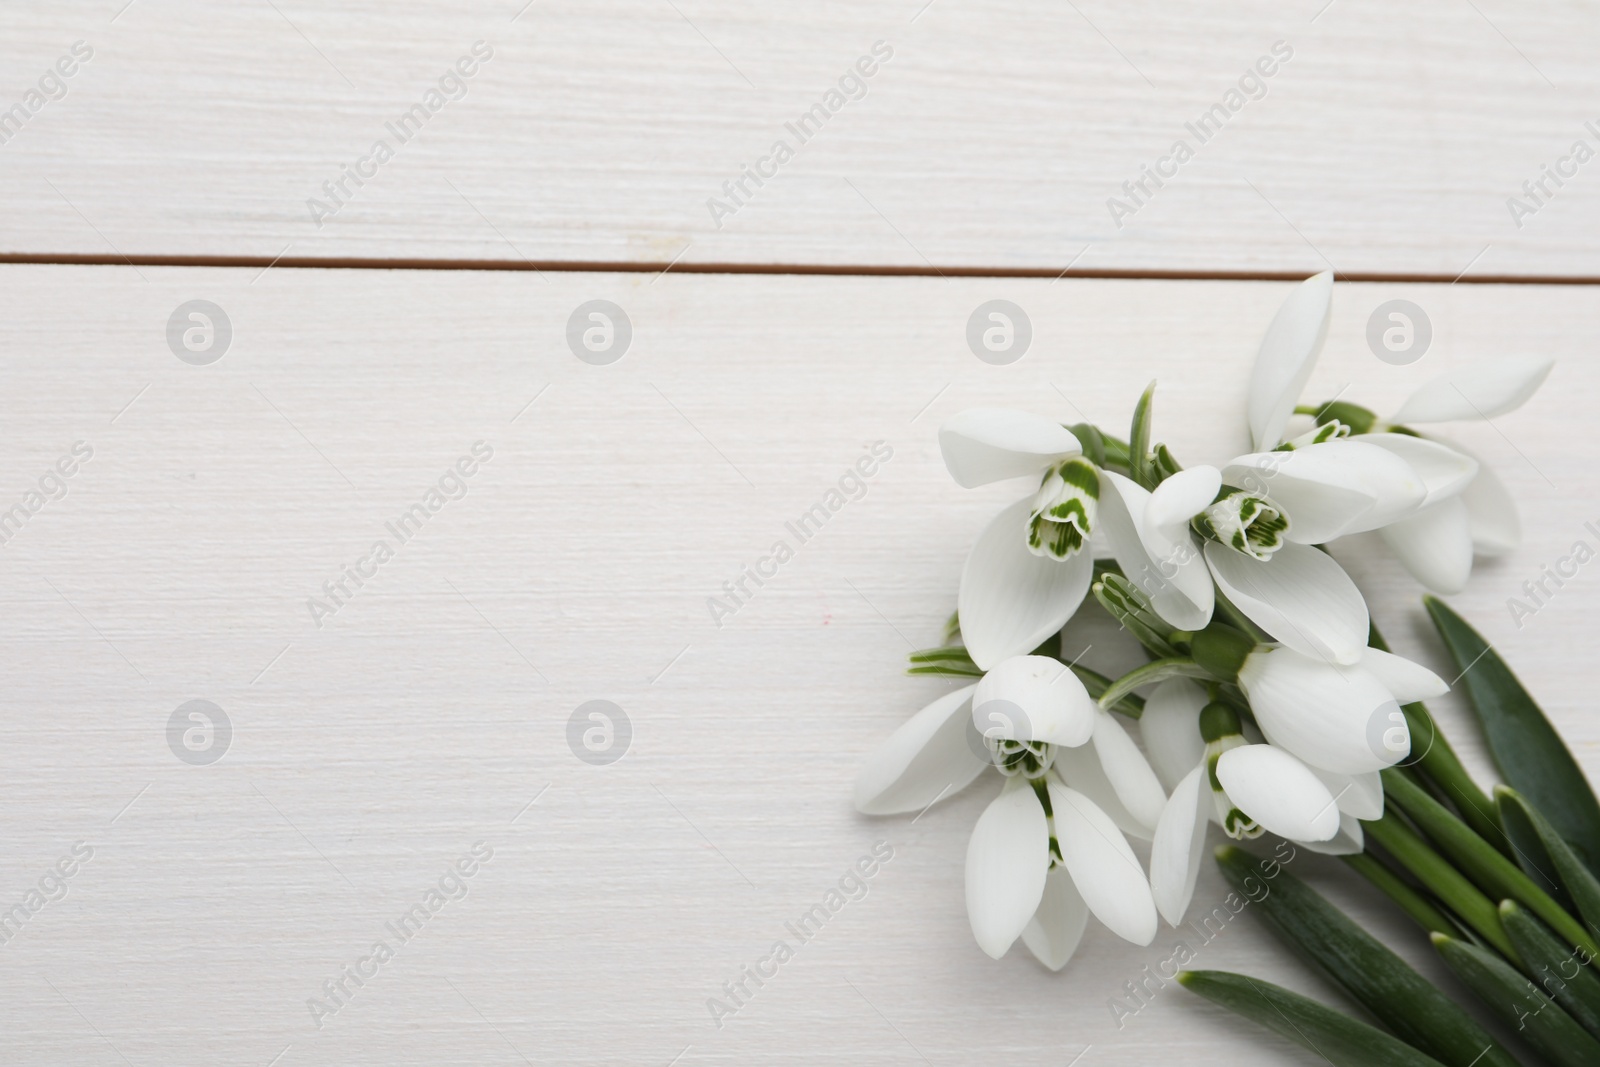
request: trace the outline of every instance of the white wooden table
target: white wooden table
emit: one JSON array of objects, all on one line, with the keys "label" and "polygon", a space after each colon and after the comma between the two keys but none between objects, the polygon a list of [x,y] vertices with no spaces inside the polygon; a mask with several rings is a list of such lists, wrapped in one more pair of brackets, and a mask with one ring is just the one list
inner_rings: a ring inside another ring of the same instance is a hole
[{"label": "white wooden table", "polygon": [[[962,406],[990,402],[1118,424],[1147,380],[1158,377],[1158,435],[1196,462],[1240,450],[1245,373],[1288,278],[1339,270],[1328,349],[1310,392],[1390,405],[1441,369],[1523,353],[1561,360],[1543,393],[1518,414],[1457,432],[1514,484],[1528,530],[1520,552],[1479,569],[1457,604],[1531,684],[1587,768],[1600,768],[1589,649],[1600,574],[1584,571],[1519,628],[1505,603],[1599,519],[1594,441],[1600,162],[1583,165],[1517,226],[1505,201],[1591,134],[1596,26],[1573,8],[1530,13],[1501,3],[1247,5],[1225,15],[1173,5],[899,3],[740,5],[703,0],[424,4],[79,0],[0,15],[1,513],[38,490],[39,505],[1,546],[0,910],[26,900],[63,856],[93,852],[0,948],[0,1047],[8,1064],[734,1063],[1310,1064],[1300,1052],[1169,986],[1119,1030],[1107,1002],[1180,935],[1139,950],[1093,929],[1069,970],[1051,976],[1020,951],[993,963],[972,944],[960,891],[966,834],[993,787],[979,786],[917,819],[866,820],[848,802],[859,759],[942,685],[902,675],[905,651],[936,642],[970,538],[1013,490],[959,491],[942,470],[933,430]],[[855,498],[720,627],[706,605],[877,442],[892,452]],[[1293,55],[1118,228],[1107,205],[1280,40]],[[881,40],[894,54],[718,228],[707,205]],[[1410,581],[1380,549],[1341,552],[1395,645],[1446,672]],[[1241,970],[1336,1000],[1247,914],[1201,951],[1196,966]],[[1364,338],[1375,307],[1410,298],[1432,321],[1432,348],[1409,367],[1380,362]],[[1024,308],[1034,337],[1020,362],[989,366],[967,348],[967,317],[992,298]],[[1413,933],[1334,863],[1307,859],[1299,870],[1436,974]],[[594,699],[623,708],[632,732],[615,763],[584,762],[569,745],[569,718]],[[623,309],[632,337],[614,363],[577,359],[568,320],[595,299]],[[880,841],[894,856],[808,944],[786,929]],[[173,714],[195,699],[220,707],[232,730],[214,763],[168,741]],[[387,130],[480,40],[492,54],[404,145]],[[796,954],[719,1028],[706,1005],[781,938]],[[398,149],[319,226],[305,203],[386,136]],[[221,334],[179,359],[167,324],[190,301],[208,301]],[[390,928],[477,847],[419,933]],[[1474,770],[1491,774],[1462,706],[1437,708]],[[1089,663],[1127,663],[1108,631],[1088,630]],[[388,527],[420,502],[427,520],[400,538]],[[1208,870],[1196,906],[1225,895]]]}]

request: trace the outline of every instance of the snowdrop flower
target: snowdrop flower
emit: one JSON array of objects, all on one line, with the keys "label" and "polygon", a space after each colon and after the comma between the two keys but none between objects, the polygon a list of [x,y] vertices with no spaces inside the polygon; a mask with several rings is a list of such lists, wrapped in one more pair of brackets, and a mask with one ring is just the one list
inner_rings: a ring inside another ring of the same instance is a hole
[{"label": "snowdrop flower", "polygon": [[1197,541],[1190,529],[1190,520],[1214,501],[1222,479],[1215,467],[1197,467],[1175,473],[1161,482],[1152,493],[1115,471],[1100,471],[1101,496],[1100,512],[1109,548],[1125,575],[1148,599],[1153,610],[1170,625],[1181,630],[1200,630],[1208,624],[1213,612],[1215,590]]},{"label": "snowdrop flower", "polygon": [[994,766],[1005,779],[1001,791],[979,818],[968,844],[966,890],[969,918],[977,944],[992,957],[999,958],[1020,938],[1043,964],[1057,971],[1070,960],[1091,914],[1119,935],[1144,946],[1153,940],[1159,921],[1148,881],[1123,832],[1152,836],[1166,797],[1152,769],[1115,718],[1097,707],[1071,669],[1049,657],[1019,656],[1001,661],[977,683],[937,699],[894,732],[871,757],[856,780],[856,807],[871,815],[921,810],[970,783],[987,767]]},{"label": "snowdrop flower", "polygon": [[1172,794],[1157,826],[1152,850],[1150,876],[1154,899],[1163,918],[1175,926],[1180,923],[1192,899],[1202,857],[1206,827],[1214,821],[1231,839],[1250,839],[1268,831],[1315,850],[1339,854],[1360,852],[1363,844],[1359,820],[1381,817],[1383,805],[1381,780],[1376,772],[1358,776],[1339,775],[1309,766],[1281,747],[1248,741],[1236,711],[1224,703],[1208,701],[1204,690],[1193,682],[1178,677],[1160,683],[1147,700],[1139,724],[1152,763]]},{"label": "snowdrop flower", "polygon": [[1252,376],[1247,416],[1256,451],[1231,460],[1220,471],[1222,489],[1216,501],[1196,516],[1195,526],[1206,535],[1205,560],[1218,589],[1253,622],[1272,637],[1304,655],[1346,664],[1359,662],[1366,645],[1369,613],[1358,589],[1336,561],[1312,547],[1348,534],[1388,528],[1413,519],[1425,508],[1460,493],[1475,472],[1448,448],[1411,437],[1412,447],[1391,447],[1387,440],[1348,437],[1349,427],[1332,420],[1285,444],[1280,442],[1326,337],[1332,288],[1330,271],[1302,282],[1282,305],[1262,341]]},{"label": "snowdrop flower", "polygon": [[[1223,475],[1228,482],[1254,468],[1271,484],[1268,490],[1300,524],[1294,540],[1316,545],[1346,533],[1376,530],[1414,577],[1437,593],[1459,593],[1470,574],[1473,554],[1498,555],[1517,547],[1521,534],[1516,509],[1507,488],[1464,448],[1410,431],[1412,425],[1489,419],[1519,408],[1543,383],[1554,363],[1550,360],[1505,360],[1492,367],[1449,372],[1422,384],[1388,420],[1354,404],[1336,402],[1310,409],[1295,407],[1325,340],[1331,303],[1332,272],[1324,272],[1302,283],[1280,309],[1262,343],[1252,379],[1247,415],[1257,453],[1237,460]],[[1293,413],[1314,414],[1323,425],[1309,436],[1312,442],[1381,448],[1400,460],[1421,480],[1422,497],[1406,503],[1415,492],[1392,465],[1388,468],[1369,453],[1327,449],[1311,467],[1322,468],[1330,457],[1356,465],[1361,475],[1352,481],[1319,468],[1309,480],[1324,480],[1323,489],[1308,500],[1306,461],[1275,460],[1280,439]],[[1379,490],[1371,504],[1363,508],[1359,491],[1363,487]],[[1341,423],[1356,434],[1339,443]]]},{"label": "snowdrop flower", "polygon": [[1242,633],[1210,630],[1194,635],[1193,657],[1214,676],[1237,681],[1265,738],[1311,766],[1337,774],[1356,775],[1382,770],[1404,758],[1410,751],[1409,731],[1399,706],[1445,693],[1449,687],[1425,667],[1381,650],[1367,647],[1355,664],[1339,664],[1307,656],[1283,645],[1257,645]]},{"label": "snowdrop flower", "polygon": [[1421,385],[1388,420],[1363,409],[1348,404],[1340,413],[1365,432],[1353,439],[1384,447],[1426,475],[1429,494],[1417,513],[1381,529],[1380,535],[1412,575],[1436,593],[1450,594],[1462,591],[1470,574],[1474,553],[1493,557],[1513,550],[1521,541],[1520,521],[1511,494],[1491,470],[1463,447],[1435,437],[1417,435],[1412,426],[1443,422],[1486,420],[1517,409],[1531,397],[1550,373],[1554,360],[1507,360],[1493,366],[1447,372]]},{"label": "snowdrop flower", "polygon": [[1039,415],[1006,409],[978,408],[958,413],[942,426],[938,437],[946,466],[958,484],[967,489],[1026,475],[1041,479],[1038,491],[1002,510],[980,535],[967,560],[961,577],[958,606],[964,640],[975,663],[986,670],[1007,657],[1029,652],[1064,625],[1085,598],[1092,577],[1093,558],[1089,542],[1095,527],[1100,493],[1099,473],[1070,430]]}]

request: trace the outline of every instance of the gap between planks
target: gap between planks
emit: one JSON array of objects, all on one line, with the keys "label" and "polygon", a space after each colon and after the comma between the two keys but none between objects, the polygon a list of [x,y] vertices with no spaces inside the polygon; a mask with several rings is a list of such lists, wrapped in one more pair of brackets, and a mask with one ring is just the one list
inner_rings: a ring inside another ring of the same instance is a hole
[{"label": "gap between planks", "polygon": [[[1181,281],[1302,281],[1307,271],[1288,271],[1056,268],[949,266],[849,265],[716,262],[685,264],[677,261],[493,260],[402,258],[226,256],[53,254],[0,253],[0,264],[218,268],[441,271],[654,273],[707,274],[768,274],[850,276],[1045,278]],[[1454,276],[1427,273],[1335,272],[1337,280],[1366,283],[1564,286],[1600,286],[1600,276],[1570,275],[1500,275]]]}]

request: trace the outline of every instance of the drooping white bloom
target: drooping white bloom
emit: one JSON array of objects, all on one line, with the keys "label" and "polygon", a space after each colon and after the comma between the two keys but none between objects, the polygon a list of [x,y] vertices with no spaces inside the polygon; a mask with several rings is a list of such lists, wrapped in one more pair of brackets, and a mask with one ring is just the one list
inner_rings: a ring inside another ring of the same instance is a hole
[{"label": "drooping white bloom", "polygon": [[[1139,725],[1154,766],[1172,793],[1159,821],[1152,848],[1150,876],[1153,894],[1163,918],[1177,926],[1190,904],[1202,857],[1206,825],[1215,822],[1233,839],[1253,838],[1265,830],[1320,851],[1360,851],[1359,818],[1376,818],[1382,809],[1381,782],[1373,772],[1362,781],[1313,768],[1279,746],[1248,742],[1235,714],[1224,705],[1208,705],[1203,689],[1185,679],[1170,679],[1160,684],[1147,700]],[[1340,840],[1346,827],[1354,833],[1354,842]],[[1372,805],[1372,786],[1378,789],[1376,811]]]},{"label": "drooping white bloom", "polygon": [[[1393,480],[1381,478],[1371,484],[1381,496],[1354,523],[1346,519],[1351,508],[1361,509],[1361,500],[1338,491],[1350,486],[1327,484],[1307,498],[1305,480],[1276,481],[1276,500],[1286,506],[1301,543],[1320,544],[1342,534],[1376,529],[1413,576],[1436,593],[1459,593],[1469,576],[1474,553],[1493,556],[1512,550],[1520,541],[1520,525],[1512,498],[1498,478],[1463,447],[1431,437],[1418,437],[1410,427],[1446,422],[1485,421],[1517,409],[1535,393],[1554,365],[1550,359],[1506,359],[1489,366],[1449,371],[1422,384],[1388,419],[1377,419],[1350,443],[1382,446],[1417,471],[1425,483],[1424,499],[1406,508]],[[1277,472],[1276,450],[1325,339],[1332,292],[1331,274],[1324,272],[1299,285],[1281,307],[1260,348],[1251,383],[1248,420],[1256,453],[1244,464]],[[1369,473],[1381,473],[1368,456],[1361,466]],[[1406,434],[1387,433],[1396,426],[1408,428]]]},{"label": "drooping white bloom", "polygon": [[1488,366],[1447,372],[1419,386],[1392,417],[1380,420],[1365,438],[1394,450],[1416,466],[1416,454],[1431,448],[1455,458],[1454,475],[1462,481],[1454,492],[1433,492],[1417,514],[1383,529],[1380,534],[1411,574],[1433,591],[1447,595],[1461,591],[1469,577],[1474,553],[1490,556],[1508,553],[1521,542],[1520,522],[1513,498],[1493,472],[1463,447],[1439,438],[1384,431],[1400,426],[1490,419],[1517,409],[1532,396],[1550,373],[1554,360],[1511,360]]},{"label": "drooping white bloom", "polygon": [[1100,513],[1109,546],[1125,576],[1148,598],[1154,611],[1172,626],[1184,630],[1197,630],[1209,623],[1214,606],[1214,589],[1189,522],[1193,516],[1211,503],[1220,485],[1220,474],[1212,467],[1197,467],[1170,475],[1151,492],[1116,472],[1102,471]]},{"label": "drooping white bloom", "polygon": [[1152,837],[1166,798],[1153,770],[1114,717],[1098,708],[1070,669],[1049,657],[1017,656],[1002,661],[979,682],[939,698],[897,729],[864,766],[856,782],[856,807],[870,815],[920,810],[959,790],[992,765],[1005,779],[1001,792],[980,817],[969,842],[966,870],[967,905],[974,936],[985,952],[999,959],[1019,937],[1046,966],[1059,970],[1073,954],[1091,913],[1123,938],[1148,945],[1156,933],[1157,917],[1147,878],[1123,833]]},{"label": "drooping white bloom", "polygon": [[1338,664],[1316,659],[1284,646],[1260,646],[1246,657],[1237,679],[1266,738],[1311,766],[1337,774],[1360,775],[1394,765],[1409,753],[1411,740],[1400,705],[1436,696],[1448,691],[1448,686],[1429,670],[1406,659],[1372,648],[1364,649],[1357,664]]},{"label": "drooping white bloom", "polygon": [[1376,530],[1404,549],[1412,567],[1441,582],[1462,571],[1463,554],[1457,545],[1430,552],[1422,548],[1439,542],[1438,527],[1464,522],[1464,502],[1458,499],[1476,473],[1476,464],[1443,446],[1412,436],[1373,433],[1348,438],[1349,428],[1333,421],[1285,444],[1279,443],[1323,343],[1331,298],[1331,277],[1324,273],[1301,284],[1284,303],[1260,349],[1252,377],[1249,422],[1257,451],[1234,459],[1221,469],[1224,495],[1197,520],[1216,538],[1206,546],[1206,562],[1220,591],[1267,634],[1304,655],[1343,664],[1357,663],[1367,642],[1368,616],[1363,597],[1341,567],[1327,555],[1309,548],[1345,535]]},{"label": "drooping white bloom", "polygon": [[958,607],[963,637],[975,664],[986,670],[1007,657],[1029,652],[1066,623],[1087,595],[1094,567],[1088,541],[1093,532],[1099,486],[1093,465],[1083,458],[1077,438],[1067,429],[1039,415],[1005,409],[981,408],[961,412],[946,422],[939,433],[942,455],[956,483],[969,488],[1029,475],[1041,479],[1038,491],[1003,510],[979,536],[962,571]]}]

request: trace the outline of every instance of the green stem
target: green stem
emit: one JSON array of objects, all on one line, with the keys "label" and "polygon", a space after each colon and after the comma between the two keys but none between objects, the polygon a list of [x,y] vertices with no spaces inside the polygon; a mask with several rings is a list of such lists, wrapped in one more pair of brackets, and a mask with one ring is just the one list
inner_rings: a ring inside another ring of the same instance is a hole
[{"label": "green stem", "polygon": [[1193,660],[1186,657],[1171,657],[1156,660],[1134,669],[1113,682],[1097,700],[1102,708],[1110,708],[1140,686],[1157,682],[1173,677],[1184,677],[1198,679],[1208,679],[1212,676]]},{"label": "green stem", "polygon": [[[1091,697],[1097,700],[1112,686],[1112,679],[1089,668],[1074,663],[1068,665],[1080,680]],[[1137,719],[1142,715],[1145,703],[1144,699],[1130,692],[1118,700],[1107,709]]]},{"label": "green stem", "polygon": [[1565,939],[1599,957],[1600,947],[1583,927],[1517,866],[1418,786],[1391,769],[1382,774],[1387,799],[1396,804],[1476,883],[1496,900],[1511,898],[1525,905]]},{"label": "green stem", "polygon": [[1346,863],[1394,901],[1414,920],[1427,931],[1457,936],[1461,933],[1459,927],[1420,893],[1396,875],[1369,853],[1364,853],[1343,856]]},{"label": "green stem", "polygon": [[1365,831],[1448,906],[1474,931],[1509,958],[1516,958],[1514,950],[1500,922],[1498,908],[1463,875],[1390,812],[1379,820],[1363,823]]}]

